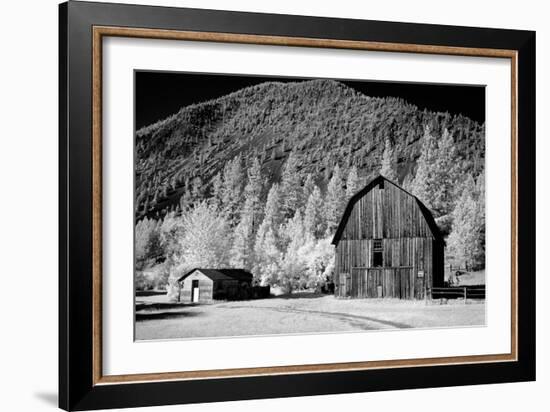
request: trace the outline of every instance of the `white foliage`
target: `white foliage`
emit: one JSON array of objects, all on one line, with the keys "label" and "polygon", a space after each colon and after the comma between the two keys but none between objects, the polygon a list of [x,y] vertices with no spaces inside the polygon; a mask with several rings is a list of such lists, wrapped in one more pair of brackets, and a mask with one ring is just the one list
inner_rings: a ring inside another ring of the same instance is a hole
[{"label": "white foliage", "polygon": [[189,268],[200,267],[220,268],[227,265],[231,238],[228,223],[225,218],[218,213],[216,209],[202,201],[199,205],[182,216],[182,234],[178,241],[179,249],[179,263]]}]

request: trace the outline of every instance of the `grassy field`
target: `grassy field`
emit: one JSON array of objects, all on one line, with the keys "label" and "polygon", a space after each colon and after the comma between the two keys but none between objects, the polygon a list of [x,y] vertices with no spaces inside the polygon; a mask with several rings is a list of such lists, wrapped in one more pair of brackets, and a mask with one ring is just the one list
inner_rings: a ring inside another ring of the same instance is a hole
[{"label": "grassy field", "polygon": [[446,304],[441,305],[434,302],[427,304],[423,301],[407,301],[388,299],[351,300],[334,298],[334,296],[310,294],[305,293],[259,300],[224,302],[197,305],[183,304],[169,304],[164,296],[139,297],[136,306],[136,340],[167,339],[255,335],[333,332],[389,329],[426,328],[460,326],[477,326],[485,324],[485,304],[481,302],[450,301]]}]

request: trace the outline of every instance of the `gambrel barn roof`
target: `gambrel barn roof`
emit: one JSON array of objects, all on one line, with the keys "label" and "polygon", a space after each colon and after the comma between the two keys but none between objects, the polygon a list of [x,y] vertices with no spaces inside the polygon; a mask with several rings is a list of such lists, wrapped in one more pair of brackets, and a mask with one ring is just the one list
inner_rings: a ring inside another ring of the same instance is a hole
[{"label": "gambrel barn roof", "polygon": [[196,271],[199,271],[210,279],[215,281],[232,280],[251,282],[254,276],[249,272],[243,269],[212,269],[194,268],[179,278],[178,282],[182,281],[187,277]]},{"label": "gambrel barn roof", "polygon": [[443,241],[443,237],[429,209],[416,197],[397,184],[380,175],[379,176],[370,181],[363,189],[358,192],[349,200],[334,236],[332,242],[333,245],[337,246],[342,236],[342,234],[346,226],[350,215],[356,203],[364,196],[374,188],[378,186],[381,183],[391,184],[414,199],[428,226],[433,237],[437,240]]}]

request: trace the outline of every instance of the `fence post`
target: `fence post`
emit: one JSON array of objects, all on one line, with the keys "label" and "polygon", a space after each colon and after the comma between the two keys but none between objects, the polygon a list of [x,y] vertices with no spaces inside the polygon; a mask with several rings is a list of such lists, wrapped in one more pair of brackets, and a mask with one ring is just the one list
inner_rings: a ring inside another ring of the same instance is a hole
[{"label": "fence post", "polygon": [[466,304],[467,296],[467,289],[465,285],[464,287],[464,304]]}]

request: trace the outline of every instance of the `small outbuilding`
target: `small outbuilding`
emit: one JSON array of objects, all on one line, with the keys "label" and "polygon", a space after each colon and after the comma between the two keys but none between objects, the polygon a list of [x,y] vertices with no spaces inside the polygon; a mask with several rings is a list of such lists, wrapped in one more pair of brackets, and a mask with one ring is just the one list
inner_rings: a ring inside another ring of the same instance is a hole
[{"label": "small outbuilding", "polygon": [[234,299],[245,295],[252,285],[253,275],[249,272],[243,269],[208,269],[196,268],[181,276],[178,280],[180,287],[180,302],[187,302],[205,303],[213,300]]},{"label": "small outbuilding", "polygon": [[335,296],[355,298],[390,297],[405,299],[421,299],[431,296],[432,287],[442,287],[444,279],[444,240],[430,211],[418,198],[382,176],[378,176],[350,199],[332,242],[336,248],[334,281],[335,285]]}]

